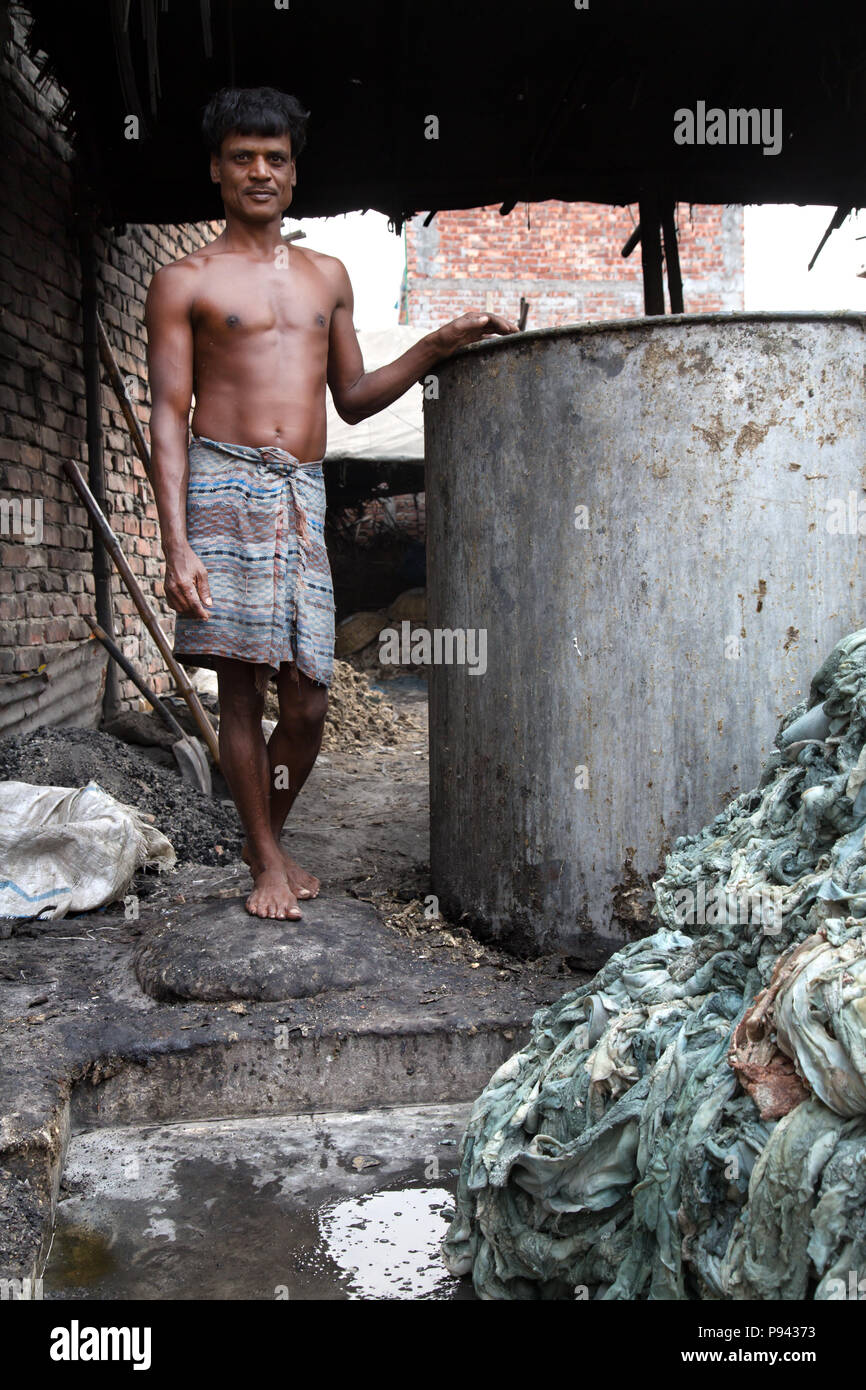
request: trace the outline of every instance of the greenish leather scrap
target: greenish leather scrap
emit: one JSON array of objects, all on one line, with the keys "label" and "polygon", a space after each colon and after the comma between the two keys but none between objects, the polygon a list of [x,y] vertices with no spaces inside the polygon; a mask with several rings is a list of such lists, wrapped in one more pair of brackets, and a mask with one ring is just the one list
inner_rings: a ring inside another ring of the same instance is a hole
[{"label": "greenish leather scrap", "polygon": [[[529,1043],[497,1071],[473,1107],[462,1145],[456,1214],[443,1248],[451,1272],[472,1275],[477,1294],[488,1299],[831,1299],[866,1267],[866,628],[839,641],[812,680],[809,696],[785,716],[757,788],[739,797],[697,835],[679,838],[654,889],[657,932],[618,951],[590,982],[536,1013]],[[735,1031],[773,979],[772,1027],[768,1043],[796,1082],[797,1096],[787,1113],[768,1120],[729,1059]],[[719,907],[696,922],[683,910],[699,893]]]}]

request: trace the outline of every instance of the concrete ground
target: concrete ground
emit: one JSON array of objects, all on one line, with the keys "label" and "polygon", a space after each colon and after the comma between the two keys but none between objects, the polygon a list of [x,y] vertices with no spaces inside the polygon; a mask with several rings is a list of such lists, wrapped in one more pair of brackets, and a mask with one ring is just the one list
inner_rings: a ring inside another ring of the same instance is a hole
[{"label": "concrete ground", "polygon": [[[320,898],[304,905],[302,923],[264,923],[250,919],[243,906],[250,878],[240,861],[215,868],[191,864],[168,875],[137,875],[138,917],[127,920],[122,906],[56,921],[11,923],[12,933],[0,946],[0,1278],[29,1278],[42,1274],[68,1145],[79,1173],[85,1136],[129,1126],[160,1126],[244,1119],[358,1111],[384,1107],[448,1106],[474,1099],[496,1068],[522,1043],[534,1010],[578,983],[555,959],[525,965],[473,940],[459,925],[437,919],[429,898],[426,743],[418,742],[346,755],[333,752],[319,762],[297,805],[288,847],[324,883]],[[400,1168],[398,1155],[381,1174],[389,1190],[413,1189],[418,1174]],[[319,1206],[338,1198],[327,1180]]]}]

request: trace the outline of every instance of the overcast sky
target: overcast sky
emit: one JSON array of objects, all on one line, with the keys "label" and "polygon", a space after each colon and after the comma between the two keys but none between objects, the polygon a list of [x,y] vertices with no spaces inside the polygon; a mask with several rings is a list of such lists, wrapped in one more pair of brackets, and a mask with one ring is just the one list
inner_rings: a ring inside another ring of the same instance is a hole
[{"label": "overcast sky", "polygon": [[[834,211],[832,207],[800,207],[793,205],[758,205],[745,208],[745,308],[750,309],[845,309],[866,311],[866,279],[857,277],[857,271],[866,265],[866,239],[858,242],[857,236],[866,237],[866,214],[849,217],[840,230],[833,232],[811,273],[806,268]],[[387,218],[373,211],[323,219],[288,220],[288,230],[302,226],[310,247],[338,256],[346,264],[355,292],[355,325],[361,330],[380,329],[396,323],[405,254],[404,242],[387,229]]]},{"label": "overcast sky", "polygon": [[369,211],[363,214],[358,212],[328,218],[286,219],[284,230],[303,229],[306,242],[312,249],[336,256],[345,264],[353,287],[355,299],[354,323],[358,330],[374,330],[388,327],[398,322],[399,298],[405,261],[405,237],[398,237],[388,229],[388,219],[380,213]]},{"label": "overcast sky", "polygon": [[857,271],[866,267],[866,240],[858,241],[857,236],[866,237],[866,214],[850,215],[841,228],[832,232],[812,272],[807,267],[835,210],[832,206],[758,205],[745,208],[745,308],[750,309],[795,309],[866,310],[866,279],[858,278]]}]

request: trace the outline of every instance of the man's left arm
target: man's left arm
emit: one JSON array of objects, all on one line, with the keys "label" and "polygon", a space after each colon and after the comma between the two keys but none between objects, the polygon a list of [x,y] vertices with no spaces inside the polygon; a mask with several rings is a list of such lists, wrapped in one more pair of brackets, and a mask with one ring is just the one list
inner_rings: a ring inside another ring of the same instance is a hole
[{"label": "man's left arm", "polygon": [[439,361],[450,356],[459,348],[487,337],[518,332],[517,325],[495,314],[473,311],[465,314],[425,336],[393,362],[371,372],[365,372],[362,355],[353,323],[353,292],[347,272],[340,261],[336,260],[337,301],[331,317],[327,379],[338,415],[349,424],[355,424],[385,408],[401,396]]}]

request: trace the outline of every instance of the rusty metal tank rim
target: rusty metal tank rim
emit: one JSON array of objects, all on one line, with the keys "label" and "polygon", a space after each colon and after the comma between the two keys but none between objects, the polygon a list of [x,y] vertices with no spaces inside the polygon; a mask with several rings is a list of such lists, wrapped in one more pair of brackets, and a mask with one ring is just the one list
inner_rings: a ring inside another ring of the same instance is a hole
[{"label": "rusty metal tank rim", "polygon": [[602,320],[526,330],[517,334],[490,338],[457,350],[448,361],[483,352],[513,350],[525,343],[574,337],[582,338],[600,334],[637,332],[649,329],[656,330],[716,324],[794,325],[817,322],[841,322],[866,329],[866,313],[846,310],[833,311],[825,310],[743,311],[738,310],[674,315],[644,316],[610,320]]}]

